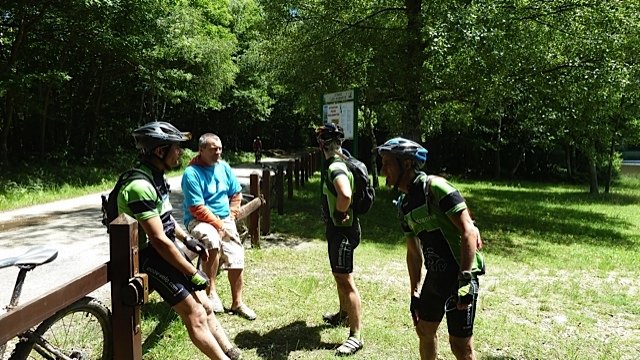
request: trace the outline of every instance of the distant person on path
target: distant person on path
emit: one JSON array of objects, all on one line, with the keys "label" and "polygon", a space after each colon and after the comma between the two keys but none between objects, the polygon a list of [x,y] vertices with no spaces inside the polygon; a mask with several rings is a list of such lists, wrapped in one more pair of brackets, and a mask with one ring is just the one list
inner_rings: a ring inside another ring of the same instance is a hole
[{"label": "distant person on path", "polygon": [[[437,356],[437,330],[446,312],[450,346],[457,359],[474,360],[475,356],[472,337],[479,283],[478,276],[484,273],[484,261],[478,250],[482,245],[479,232],[474,224],[462,194],[443,178],[428,175],[420,171],[427,159],[427,150],[417,143],[403,138],[393,138],[376,148],[383,161],[381,173],[386,176],[387,186],[400,190],[401,194],[396,203],[402,229],[406,237],[407,251],[406,258],[410,282],[410,313],[419,338],[421,360],[435,360]],[[426,267],[426,277],[420,289],[422,274]]]},{"label": "distant person on path", "polygon": [[262,142],[259,136],[258,136],[254,139],[253,143],[253,147],[255,163],[256,165],[260,163],[262,152]]},{"label": "distant person on path", "polygon": [[243,302],[243,292],[244,248],[237,229],[235,219],[237,212],[240,208],[242,198],[241,187],[229,164],[221,159],[222,149],[221,139],[216,135],[208,133],[199,137],[199,154],[191,160],[182,177],[182,189],[184,196],[183,208],[184,212],[184,223],[191,234],[204,243],[210,254],[209,258],[203,262],[203,270],[211,280],[207,292],[214,304],[214,311],[219,313],[224,312],[224,308],[216,290],[215,281],[219,268],[226,269],[228,273],[232,297],[231,312],[249,320],[256,320],[256,313]]},{"label": "distant person on path", "polygon": [[[341,146],[344,136],[343,130],[339,126],[328,123],[316,129],[316,137],[319,145],[326,159],[324,172],[326,176],[322,192],[322,201],[323,217],[326,227],[325,233],[328,244],[328,255],[331,268],[337,287],[340,307],[338,312],[325,314],[322,320],[333,326],[348,324],[350,331],[348,339],[336,350],[337,355],[353,355],[363,347],[363,342],[361,337],[362,317],[361,298],[352,275],[354,259],[354,251],[359,244],[361,231],[359,221],[350,207],[352,194],[354,190],[354,178],[344,161],[346,157],[343,153]],[[336,196],[329,188],[335,189]]]},{"label": "distant person on path", "polygon": [[141,151],[141,161],[137,167],[148,174],[153,180],[153,184],[144,179],[135,179],[122,187],[117,197],[118,213],[125,213],[135,218],[139,224],[140,270],[148,275],[150,285],[181,317],[195,346],[210,359],[241,359],[240,350],[232,345],[214,314],[211,302],[203,291],[208,283],[208,278],[203,272],[196,269],[176,244],[177,240],[182,241],[187,248],[198,253],[204,258],[208,258],[208,253],[201,243],[190,236],[176,223],[172,215],[172,208],[169,198],[169,189],[165,176],[165,172],[180,166],[181,143],[190,139],[191,133],[181,132],[171,124],[164,122],[151,122],[135,130],[133,134],[137,148]]}]

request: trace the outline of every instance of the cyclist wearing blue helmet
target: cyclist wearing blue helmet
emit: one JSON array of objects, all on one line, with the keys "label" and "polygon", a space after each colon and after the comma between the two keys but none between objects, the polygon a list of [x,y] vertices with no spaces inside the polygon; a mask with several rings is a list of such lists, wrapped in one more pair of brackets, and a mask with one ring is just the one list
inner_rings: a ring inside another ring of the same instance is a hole
[{"label": "cyclist wearing blue helmet", "polygon": [[360,241],[361,231],[359,221],[351,208],[352,195],[355,187],[354,177],[344,161],[347,157],[346,152],[341,146],[344,136],[344,132],[340,126],[331,123],[327,123],[316,129],[316,138],[326,160],[323,175],[326,176],[323,188],[322,207],[326,229],[325,233],[328,245],[328,252],[332,273],[337,286],[340,308],[339,312],[325,314],[322,320],[333,326],[348,324],[350,331],[349,337],[336,351],[338,355],[351,355],[363,348],[363,342],[361,337],[362,313],[361,298],[352,275],[354,252]]},{"label": "cyclist wearing blue helmet", "polygon": [[[376,148],[382,159],[382,174],[386,176],[387,185],[402,192],[396,203],[401,226],[407,241],[407,264],[411,289],[410,313],[419,338],[421,360],[435,360],[437,355],[437,329],[446,313],[451,349],[457,359],[475,359],[472,336],[478,290],[478,275],[484,274],[484,261],[478,250],[482,245],[479,232],[474,224],[464,199],[458,190],[443,178],[427,175],[420,170],[426,163],[428,151],[418,143],[397,136]],[[428,272],[420,288],[423,268]]]}]

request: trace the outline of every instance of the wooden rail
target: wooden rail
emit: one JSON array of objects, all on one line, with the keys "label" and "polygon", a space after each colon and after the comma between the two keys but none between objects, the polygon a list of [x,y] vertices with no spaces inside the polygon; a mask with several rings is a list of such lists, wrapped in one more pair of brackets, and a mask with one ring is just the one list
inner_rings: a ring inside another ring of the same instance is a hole
[{"label": "wooden rail", "polygon": [[[112,325],[114,344],[114,359],[123,360],[142,360],[140,316],[140,306],[147,297],[146,286],[140,294],[136,293],[139,298],[136,305],[125,305],[123,300],[127,289],[130,290],[132,281],[140,278],[138,271],[138,222],[126,214],[122,214],[110,224],[110,261],[100,265],[88,272],[35,299],[23,304],[0,316],[0,343],[5,343],[17,335],[37,325],[54,314],[111,281]],[[253,195],[259,197],[262,191],[266,204],[254,205],[249,214],[252,243],[258,247],[260,234],[268,234],[270,230],[270,203],[275,200],[280,214],[284,212],[284,187],[286,178],[288,199],[293,199],[293,189],[299,189],[318,168],[319,159],[317,153],[310,153],[288,162],[287,168],[279,167],[273,180],[270,170],[264,170],[262,174],[262,186],[258,174],[252,174],[250,188]],[[276,185],[276,199],[271,199],[271,183]],[[260,221],[261,211],[252,211],[258,207],[262,209],[262,216],[264,220]]]}]

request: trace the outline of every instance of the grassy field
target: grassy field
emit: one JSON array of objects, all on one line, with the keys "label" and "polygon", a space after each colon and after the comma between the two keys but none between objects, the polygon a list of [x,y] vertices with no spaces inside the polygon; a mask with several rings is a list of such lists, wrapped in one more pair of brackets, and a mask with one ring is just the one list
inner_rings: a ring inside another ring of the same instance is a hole
[{"label": "grassy field", "polygon": [[[585,192],[585,187],[532,183],[502,183],[454,181],[473,209],[484,240],[488,272],[481,279],[481,293],[475,331],[476,348],[479,359],[637,359],[640,351],[640,286],[636,282],[640,274],[640,219],[638,215],[640,200],[640,178],[624,178],[612,187],[612,194],[592,196]],[[272,215],[273,234],[261,242],[262,248],[247,250],[245,300],[258,314],[258,320],[251,322],[224,313],[219,318],[232,339],[243,351],[244,359],[334,359],[334,349],[347,337],[348,329],[325,327],[320,315],[338,308],[335,286],[330,273],[319,215],[318,178],[313,178],[285,207],[285,216]],[[418,359],[418,342],[408,314],[409,290],[405,261],[405,249],[388,190],[380,190],[372,212],[362,218],[363,240],[356,252],[355,278],[363,299],[365,347],[353,359]],[[205,359],[190,342],[182,324],[154,293],[151,303],[144,306],[144,359]],[[440,359],[453,359],[447,343],[446,322],[440,328]],[[231,303],[225,274],[218,278],[220,294],[227,306]]]}]

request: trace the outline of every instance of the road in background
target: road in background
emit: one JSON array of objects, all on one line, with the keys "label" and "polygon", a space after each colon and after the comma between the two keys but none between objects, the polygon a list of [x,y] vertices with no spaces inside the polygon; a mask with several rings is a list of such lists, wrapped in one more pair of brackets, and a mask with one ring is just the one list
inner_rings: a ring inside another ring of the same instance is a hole
[{"label": "road in background", "polygon": [[[0,213],[0,258],[16,256],[25,252],[33,246],[44,245],[57,249],[59,253],[57,259],[50,263],[38,267],[27,274],[20,301],[21,304],[38,297],[84,274],[109,260],[109,238],[105,228],[101,223],[101,194],[109,191],[104,192]],[[0,268],[0,310],[9,303],[11,294],[18,272],[18,267]],[[181,225],[182,221],[182,210],[181,206],[183,197],[180,184],[181,176],[169,178],[171,193],[170,197],[176,219]],[[234,170],[244,188],[248,188],[250,174],[257,171],[261,172],[260,166],[247,165]],[[108,284],[91,294],[110,305],[110,290]],[[282,159],[263,159],[264,162],[284,161]]]}]

